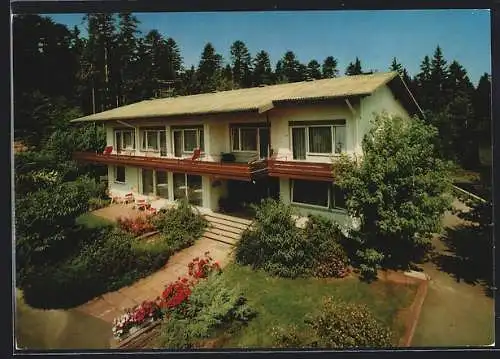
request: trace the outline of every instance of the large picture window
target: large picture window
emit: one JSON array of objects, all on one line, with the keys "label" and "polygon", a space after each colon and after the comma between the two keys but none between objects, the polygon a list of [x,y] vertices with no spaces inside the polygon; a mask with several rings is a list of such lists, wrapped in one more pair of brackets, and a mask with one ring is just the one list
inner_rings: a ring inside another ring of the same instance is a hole
[{"label": "large picture window", "polygon": [[306,158],[306,154],[339,154],[345,152],[346,148],[346,128],[344,120],[337,120],[333,121],[325,121],[322,123],[319,121],[313,124],[303,121],[299,123],[291,123],[292,150],[294,159],[302,160]]},{"label": "large picture window", "polygon": [[258,152],[261,158],[266,158],[268,153],[269,135],[269,129],[265,127],[241,127],[235,126],[231,128],[231,147],[233,152]]},{"label": "large picture window", "polygon": [[142,169],[142,194],[149,196],[154,195],[168,200],[168,176],[166,171],[147,169]]},{"label": "large picture window", "polygon": [[133,130],[115,130],[114,132],[115,142],[115,146],[116,150],[119,154],[122,150],[131,150],[135,149],[135,135]]},{"label": "large picture window", "polygon": [[187,198],[189,203],[196,206],[202,206],[202,177],[197,175],[193,175],[177,173],[173,173],[174,195],[174,200],[182,199]]},{"label": "large picture window", "polygon": [[126,182],[125,173],[125,167],[123,166],[115,166],[114,169],[114,178],[115,182],[124,183]]},{"label": "large picture window", "polygon": [[141,149],[144,151],[158,151],[162,150],[162,152],[166,152],[166,134],[165,130],[145,129],[141,131],[141,136],[142,140]]},{"label": "large picture window", "polygon": [[291,180],[291,199],[293,203],[304,204],[324,208],[332,208],[345,209],[345,203],[344,194],[337,185],[328,182],[301,180]]},{"label": "large picture window", "polygon": [[173,137],[174,153],[176,157],[182,157],[182,153],[191,153],[195,150],[193,149],[200,148],[203,152],[204,148],[204,133],[203,128],[191,128],[175,129],[172,131]]}]

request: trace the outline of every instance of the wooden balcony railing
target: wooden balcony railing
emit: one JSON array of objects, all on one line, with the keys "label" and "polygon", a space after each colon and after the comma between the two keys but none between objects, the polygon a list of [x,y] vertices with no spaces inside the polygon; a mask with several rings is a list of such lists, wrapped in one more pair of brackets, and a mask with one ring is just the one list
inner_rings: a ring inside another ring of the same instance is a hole
[{"label": "wooden balcony railing", "polygon": [[268,162],[268,175],[272,177],[283,177],[295,179],[313,180],[320,181],[333,181],[333,165],[330,163],[315,163],[311,162],[289,161],[274,160],[270,159]]},{"label": "wooden balcony railing", "polygon": [[214,162],[186,159],[173,159],[157,157],[134,156],[126,155],[106,154],[87,152],[75,152],[73,155],[74,160],[82,162],[97,163],[113,165],[121,165],[155,169],[164,170],[175,172],[203,175],[209,175],[217,178],[226,179],[232,179],[248,181],[267,175],[267,162],[264,160],[247,163],[240,163]]}]

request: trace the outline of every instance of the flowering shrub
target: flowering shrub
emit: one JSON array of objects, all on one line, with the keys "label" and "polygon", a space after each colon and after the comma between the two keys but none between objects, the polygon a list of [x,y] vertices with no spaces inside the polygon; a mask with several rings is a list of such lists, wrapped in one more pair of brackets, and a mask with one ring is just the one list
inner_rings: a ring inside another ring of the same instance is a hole
[{"label": "flowering shrub", "polygon": [[192,288],[200,279],[204,279],[208,277],[210,273],[220,273],[221,270],[218,262],[214,262],[212,257],[209,256],[209,252],[205,252],[202,258],[198,257],[194,258],[188,265],[188,277],[178,278],[178,280],[168,285],[161,295],[161,307],[170,310],[178,309],[182,312],[188,300],[192,290]]},{"label": "flowering shrub", "polygon": [[178,280],[168,285],[161,295],[161,301],[160,306],[168,310],[176,308],[185,303],[191,294],[191,290],[192,282],[190,282],[188,278],[180,278],[179,276]]},{"label": "flowering shrub", "polygon": [[166,312],[180,314],[183,316],[188,312],[189,298],[195,285],[202,279],[206,279],[212,273],[217,274],[221,272],[219,263],[209,256],[209,252],[205,252],[203,257],[195,257],[188,265],[189,272],[187,277],[180,277],[174,282],[168,285],[156,301],[146,301],[141,305],[132,309],[126,310],[125,314],[114,320],[113,333],[116,338],[121,338],[129,332],[131,328],[142,324],[151,318],[155,320],[163,317]]},{"label": "flowering shrub", "polygon": [[210,273],[215,271],[220,272],[221,270],[218,262],[216,261],[214,262],[212,257],[209,256],[209,252],[205,252],[204,257],[202,258],[197,257],[192,260],[188,265],[189,272],[189,276],[190,276],[196,279],[207,278]]},{"label": "flowering shrub", "polygon": [[112,329],[114,337],[118,339],[123,337],[129,333],[132,328],[140,326],[145,323],[162,318],[163,314],[160,308],[158,301],[145,301],[141,304],[132,309],[127,310],[126,313],[119,317],[114,319]]},{"label": "flowering shrub", "polygon": [[135,218],[118,218],[117,222],[119,227],[123,230],[137,236],[156,230],[155,226],[152,224],[150,216],[144,217],[140,216]]}]

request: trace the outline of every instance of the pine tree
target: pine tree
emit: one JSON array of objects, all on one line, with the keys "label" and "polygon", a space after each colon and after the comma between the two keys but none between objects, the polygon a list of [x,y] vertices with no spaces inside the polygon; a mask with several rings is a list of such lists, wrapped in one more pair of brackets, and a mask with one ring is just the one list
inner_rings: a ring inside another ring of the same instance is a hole
[{"label": "pine tree", "polygon": [[222,56],[216,53],[215,49],[211,43],[207,43],[204,48],[201,57],[198,67],[198,79],[200,83],[200,88],[201,92],[212,92],[216,90],[220,75],[222,63]]},{"label": "pine tree", "polygon": [[287,51],[284,55],[280,62],[281,69],[280,70],[281,74],[280,79],[281,77],[281,82],[296,82],[305,80],[307,67],[297,60],[296,55],[291,51]]},{"label": "pine tree", "polygon": [[252,84],[252,69],[251,56],[246,46],[242,41],[239,40],[234,42],[231,46],[230,51],[231,55],[232,75],[232,80],[237,87],[241,88],[250,87]]},{"label": "pine tree", "polygon": [[338,76],[338,71],[337,67],[338,65],[338,61],[332,56],[328,56],[324,61],[322,67],[322,77],[325,78],[333,78]]},{"label": "pine tree", "polygon": [[452,94],[447,89],[447,83],[449,74],[446,60],[445,60],[440,46],[437,46],[430,64],[430,80],[428,92],[429,98],[429,109],[435,113],[443,110],[444,106],[452,100]]},{"label": "pine tree", "polygon": [[258,86],[262,84],[268,85],[272,83],[272,79],[273,75],[270,62],[269,55],[268,53],[262,50],[263,51],[258,52],[255,57],[253,61],[253,86]]},{"label": "pine tree", "polygon": [[139,47],[138,40],[136,36],[139,32],[138,27],[139,22],[136,17],[129,13],[122,13],[118,15],[119,19],[119,29],[117,37],[117,59],[120,77],[116,79],[115,84],[117,95],[119,98],[119,104],[121,105],[130,103],[133,96],[134,87],[137,86],[138,74],[139,70],[138,66],[139,60]]},{"label": "pine tree", "polygon": [[357,56],[354,63],[350,62],[346,69],[346,70],[345,74],[349,76],[354,75],[358,75],[363,73],[362,70],[362,66],[360,61],[358,57]]},{"label": "pine tree", "polygon": [[476,125],[478,142],[485,147],[489,147],[491,143],[491,79],[489,74],[485,73],[481,76],[473,95],[473,106],[476,119]]},{"label": "pine tree", "polygon": [[415,77],[414,83],[415,85],[415,93],[418,99],[420,105],[424,111],[430,111],[430,103],[429,94],[431,78],[431,69],[430,58],[426,55],[421,63],[420,67],[420,71]]},{"label": "pine tree", "polygon": [[407,68],[404,68],[402,64],[397,61],[396,57],[393,57],[392,64],[391,62],[390,68],[389,66],[390,71],[397,71],[400,75],[407,86],[412,90],[412,81],[406,69]]},{"label": "pine tree", "polygon": [[102,111],[116,106],[116,98],[112,84],[112,80],[119,69],[113,67],[113,60],[115,55],[117,38],[115,17],[111,14],[87,14],[84,18],[87,22],[88,39],[85,53],[86,61],[89,64],[91,93],[93,106],[96,112]]},{"label": "pine tree", "polygon": [[288,80],[285,76],[283,69],[283,62],[282,60],[278,60],[276,64],[274,75],[274,80],[273,82],[277,84],[287,83],[289,81]]},{"label": "pine tree", "polygon": [[317,60],[312,60],[308,63],[307,68],[307,77],[310,79],[320,79],[322,78],[321,67]]}]

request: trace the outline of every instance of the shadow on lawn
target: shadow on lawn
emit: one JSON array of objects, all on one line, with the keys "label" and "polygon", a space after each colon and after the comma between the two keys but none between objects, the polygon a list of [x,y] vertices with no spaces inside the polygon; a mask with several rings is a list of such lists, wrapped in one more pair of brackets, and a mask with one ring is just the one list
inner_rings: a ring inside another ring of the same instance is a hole
[{"label": "shadow on lawn", "polygon": [[480,284],[485,286],[485,294],[491,297],[493,296],[493,252],[492,233],[491,228],[485,229],[473,224],[463,224],[447,229],[440,239],[445,244],[446,249],[434,253],[432,260],[438,267],[441,270],[452,275],[458,282],[463,281],[470,284]]}]

